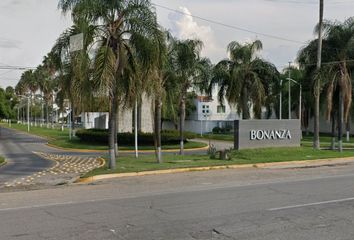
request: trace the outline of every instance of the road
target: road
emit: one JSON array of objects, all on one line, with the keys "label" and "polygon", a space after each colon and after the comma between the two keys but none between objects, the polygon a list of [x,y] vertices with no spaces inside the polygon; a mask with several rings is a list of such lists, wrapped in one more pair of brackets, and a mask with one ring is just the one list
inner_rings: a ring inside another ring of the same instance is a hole
[{"label": "road", "polygon": [[[94,158],[100,155],[100,153],[83,153],[67,152],[46,146],[47,141],[42,138],[6,128],[0,128],[0,155],[6,157],[7,164],[0,168],[0,189],[7,185],[21,185],[21,187],[29,187],[27,185],[40,182],[41,188],[45,185],[53,185],[63,183],[75,178],[81,173],[76,168],[77,162],[82,158],[84,162],[79,166],[87,168],[85,167],[93,162],[93,160],[86,160],[89,156]],[[68,159],[62,164],[57,165],[55,161],[40,156],[34,152],[47,154],[51,155],[72,156],[72,159]],[[40,175],[41,179],[34,176],[39,173],[45,173],[46,178]],[[72,165],[72,171],[63,171]],[[31,186],[31,188],[35,188],[39,186]],[[49,173],[53,171],[53,175]],[[48,169],[54,169],[51,171]]]},{"label": "road", "polygon": [[0,184],[20,177],[27,176],[32,174],[43,170],[52,166],[53,162],[46,160],[35,155],[32,151],[43,151],[50,152],[54,153],[58,151],[45,146],[46,141],[42,138],[31,136],[18,132],[4,128],[0,128],[0,155],[4,156],[8,162],[5,166],[0,168]]},{"label": "road", "polygon": [[314,240],[353,239],[354,233],[354,161],[339,164],[319,167],[295,167],[291,165],[280,168],[228,170],[149,176],[117,179],[85,185],[74,185],[52,189],[24,192],[2,193],[0,199],[0,209],[1,219],[0,224],[1,240],[19,239],[23,240],[58,239],[74,240],[115,239],[191,239],[239,239],[286,240],[309,239]]}]

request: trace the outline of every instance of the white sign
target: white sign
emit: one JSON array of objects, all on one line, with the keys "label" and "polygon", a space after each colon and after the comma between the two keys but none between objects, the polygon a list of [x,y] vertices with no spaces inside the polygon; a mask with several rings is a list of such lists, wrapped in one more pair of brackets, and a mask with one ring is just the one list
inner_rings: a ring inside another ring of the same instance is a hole
[{"label": "white sign", "polygon": [[251,130],[250,133],[250,139],[253,140],[280,140],[289,139],[293,138],[291,136],[290,130],[285,130],[285,129],[283,130]]}]

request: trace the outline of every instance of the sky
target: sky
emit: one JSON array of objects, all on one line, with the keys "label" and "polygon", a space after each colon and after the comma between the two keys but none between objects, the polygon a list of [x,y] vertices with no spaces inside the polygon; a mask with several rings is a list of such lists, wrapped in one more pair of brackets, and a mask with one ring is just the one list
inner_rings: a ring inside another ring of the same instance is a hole
[{"label": "sky", "polygon": [[[159,23],[165,28],[171,31],[177,38],[197,38],[204,42],[203,56],[209,57],[214,64],[227,57],[226,46],[232,41],[237,41],[243,43],[253,41],[257,39],[263,41],[263,49],[260,56],[276,65],[280,71],[287,65],[289,61],[294,62],[298,51],[310,40],[315,38],[313,30],[318,21],[318,0],[167,0],[151,0],[155,5]],[[0,0],[0,66],[12,66],[35,67],[42,62],[43,56],[47,54],[60,34],[71,25],[70,16],[64,16],[57,8],[58,0]],[[325,0],[325,19],[342,21],[349,17],[354,16],[354,0]],[[0,70],[0,87],[15,86],[21,75],[22,71]]]}]

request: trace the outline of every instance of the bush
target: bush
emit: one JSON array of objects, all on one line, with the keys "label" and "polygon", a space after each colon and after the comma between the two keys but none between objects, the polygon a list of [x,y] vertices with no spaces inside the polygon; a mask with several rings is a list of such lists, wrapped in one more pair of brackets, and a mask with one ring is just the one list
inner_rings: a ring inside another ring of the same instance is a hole
[{"label": "bush", "polygon": [[221,128],[219,127],[214,127],[212,130],[213,134],[220,134],[221,132]]},{"label": "bush", "polygon": [[[109,134],[108,130],[96,129],[81,129],[76,132],[76,136],[83,142],[89,143],[108,144],[108,138]],[[169,145],[178,144],[180,141],[179,136],[179,132],[175,130],[164,130],[161,134],[161,141],[163,145]],[[117,135],[118,139],[118,143],[122,145],[133,145],[135,142],[135,137],[134,133],[118,133]],[[139,145],[154,145],[154,135],[151,133],[138,133],[138,139]],[[189,132],[184,132],[184,140],[186,143],[187,139],[192,139],[197,137],[197,135],[193,133]]]},{"label": "bush", "polygon": [[231,126],[227,125],[229,126],[224,127],[226,128],[214,127],[212,131],[214,135],[215,134],[227,134],[231,132],[232,128],[232,126]]}]

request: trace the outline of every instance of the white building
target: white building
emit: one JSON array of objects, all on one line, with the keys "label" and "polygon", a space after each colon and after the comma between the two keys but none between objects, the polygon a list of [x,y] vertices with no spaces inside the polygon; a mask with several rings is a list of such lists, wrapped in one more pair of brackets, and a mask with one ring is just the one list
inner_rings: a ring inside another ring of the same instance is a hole
[{"label": "white building", "polygon": [[[147,132],[145,133],[153,132],[153,111],[151,101],[148,97],[144,96],[141,104],[138,108],[138,130],[142,132]],[[83,128],[88,129],[96,128],[101,129],[109,129],[109,112],[86,112],[81,114],[81,121]],[[120,109],[118,115],[118,132],[133,132],[134,128],[134,109]]]}]

